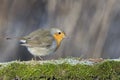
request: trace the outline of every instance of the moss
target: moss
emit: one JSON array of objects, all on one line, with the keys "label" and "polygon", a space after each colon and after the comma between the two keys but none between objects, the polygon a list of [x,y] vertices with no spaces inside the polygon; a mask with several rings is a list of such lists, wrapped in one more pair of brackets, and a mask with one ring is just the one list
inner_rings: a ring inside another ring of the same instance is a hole
[{"label": "moss", "polygon": [[118,80],[116,79],[120,80],[120,69],[119,65],[120,67],[120,62],[111,61],[107,61],[101,64],[97,65],[97,71],[99,71],[97,74],[98,77],[103,80]]},{"label": "moss", "polygon": [[0,66],[1,67],[0,70],[0,80],[11,80],[16,78],[24,80],[97,80],[95,79],[100,80],[120,80],[120,62],[114,61],[105,61],[97,64],[91,65],[78,64],[74,65],[72,65],[67,63],[57,64],[47,63],[41,64],[37,63],[35,64],[27,63],[23,62],[23,63],[16,62],[10,63],[3,67],[2,67],[3,65]]}]

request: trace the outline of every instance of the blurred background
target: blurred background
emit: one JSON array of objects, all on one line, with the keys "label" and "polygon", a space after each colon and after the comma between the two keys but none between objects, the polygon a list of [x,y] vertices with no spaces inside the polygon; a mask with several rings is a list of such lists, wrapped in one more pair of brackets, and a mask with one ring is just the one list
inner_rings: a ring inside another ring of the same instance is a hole
[{"label": "blurred background", "polygon": [[[61,46],[54,55],[49,55],[44,57],[44,59],[55,59],[69,57],[93,58],[119,58],[120,54],[120,0],[0,0],[0,62],[10,61],[17,60],[31,60],[33,57],[27,50],[25,47],[19,45],[19,38],[28,34],[31,32],[40,28],[46,27],[57,27],[63,29],[66,33],[68,38],[63,41]],[[13,39],[5,39],[9,37]]]}]

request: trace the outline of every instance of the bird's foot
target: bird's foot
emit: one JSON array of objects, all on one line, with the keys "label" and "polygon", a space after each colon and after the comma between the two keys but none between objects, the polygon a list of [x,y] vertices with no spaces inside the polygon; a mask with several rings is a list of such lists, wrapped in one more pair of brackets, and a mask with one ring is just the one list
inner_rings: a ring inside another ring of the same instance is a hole
[{"label": "bird's foot", "polygon": [[39,58],[40,60],[44,60],[40,55]]}]

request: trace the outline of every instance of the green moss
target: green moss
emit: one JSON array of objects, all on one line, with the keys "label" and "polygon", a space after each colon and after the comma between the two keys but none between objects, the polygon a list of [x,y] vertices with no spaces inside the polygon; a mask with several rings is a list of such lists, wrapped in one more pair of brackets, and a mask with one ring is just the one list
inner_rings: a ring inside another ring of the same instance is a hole
[{"label": "green moss", "polygon": [[46,79],[50,80],[54,79],[61,80],[97,80],[95,79],[100,80],[120,80],[120,62],[114,61],[106,61],[98,64],[90,65],[85,65],[81,64],[73,65],[65,63],[59,64],[55,64],[49,63],[41,64],[37,63],[35,64],[27,63],[23,62],[23,63],[16,62],[10,63],[7,65],[3,67],[2,66],[1,64],[0,68],[1,66],[0,71],[0,80],[2,79],[3,80],[9,80],[17,78],[19,78],[23,80],[48,80]]},{"label": "green moss", "polygon": [[98,77],[103,80],[120,80],[120,62],[111,61],[107,61],[101,64],[97,65],[97,71],[99,71],[97,74]]}]

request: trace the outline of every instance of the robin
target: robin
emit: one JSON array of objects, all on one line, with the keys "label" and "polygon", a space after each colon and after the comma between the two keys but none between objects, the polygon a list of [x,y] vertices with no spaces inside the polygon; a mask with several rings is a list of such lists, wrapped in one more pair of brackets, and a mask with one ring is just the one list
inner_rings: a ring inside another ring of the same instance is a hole
[{"label": "robin", "polygon": [[35,31],[34,31],[28,35],[22,38],[21,38],[20,42],[22,46],[26,46],[29,52],[35,57],[37,57],[37,56],[41,59],[42,59],[41,56],[45,56],[51,54],[52,54],[58,49],[61,44],[62,41],[65,37],[65,33],[61,30],[57,28],[50,28],[48,29],[39,29]]}]

